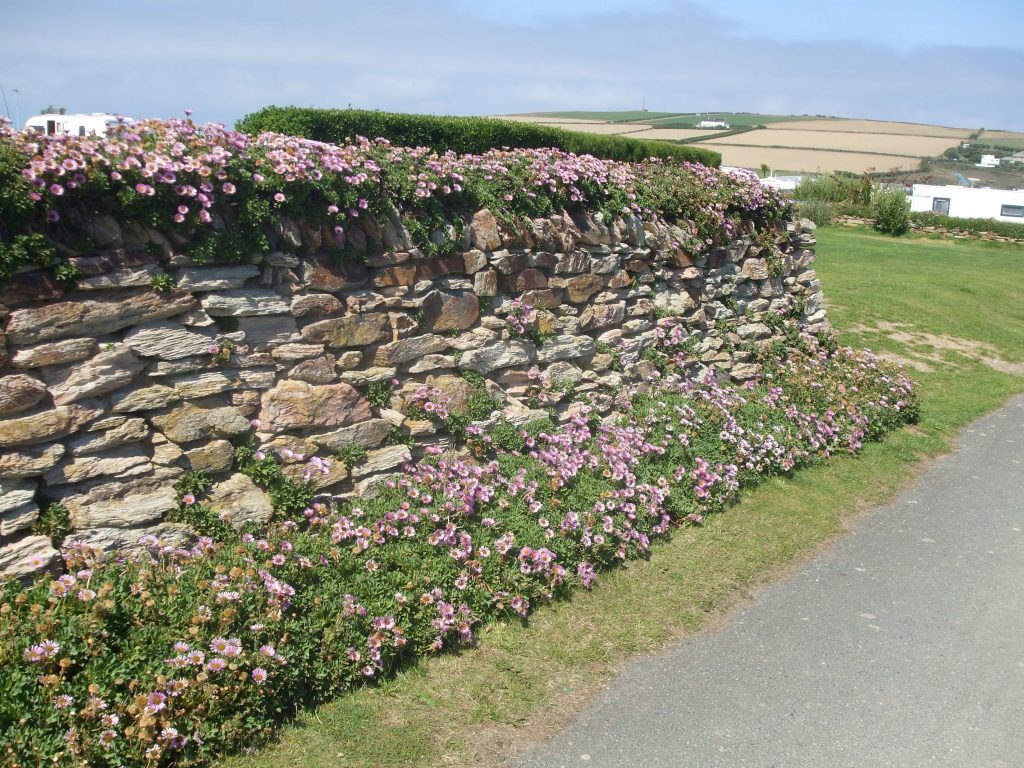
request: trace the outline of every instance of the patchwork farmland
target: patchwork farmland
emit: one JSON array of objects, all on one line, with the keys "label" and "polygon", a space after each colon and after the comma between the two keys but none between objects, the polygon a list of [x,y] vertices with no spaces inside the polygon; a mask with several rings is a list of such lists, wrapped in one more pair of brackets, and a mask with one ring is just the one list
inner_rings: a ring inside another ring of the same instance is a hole
[{"label": "patchwork farmland", "polygon": [[[917,170],[923,159],[941,156],[948,149],[973,138],[1006,146],[1024,148],[1024,133],[875,120],[773,115],[750,113],[679,113],[634,111],[630,112],[562,112],[504,116],[509,119],[554,125],[570,130],[703,145],[722,154],[723,164],[756,169],[764,165],[775,171],[802,172],[846,171],[855,173]],[[725,121],[730,128],[697,128],[701,121]]]}]

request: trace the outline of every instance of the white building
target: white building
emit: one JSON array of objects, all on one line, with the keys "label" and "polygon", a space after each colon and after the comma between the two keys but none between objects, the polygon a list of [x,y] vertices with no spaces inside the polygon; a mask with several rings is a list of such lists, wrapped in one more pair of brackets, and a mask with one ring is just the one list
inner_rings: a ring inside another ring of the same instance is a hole
[{"label": "white building", "polygon": [[969,188],[961,186],[946,186],[915,184],[912,191],[911,210],[915,212],[933,212],[959,218],[981,218],[1014,223],[1024,223],[1024,190],[1008,190]]},{"label": "white building", "polygon": [[109,126],[124,122],[132,122],[131,119],[107,113],[75,114],[66,114],[59,112],[49,112],[31,117],[25,122],[24,131],[50,135],[69,134],[81,136],[93,135],[102,136],[106,134]]},{"label": "white building", "polygon": [[704,119],[697,123],[696,128],[701,129],[730,129],[730,124],[724,120],[716,120]]},{"label": "white building", "polygon": [[800,175],[783,175],[781,176],[771,176],[760,179],[760,183],[764,186],[772,188],[779,191],[792,192],[796,190],[797,186],[802,182],[804,177]]},{"label": "white building", "polygon": [[980,159],[980,161],[975,165],[978,167],[992,168],[1000,166],[1000,160],[995,155],[989,154],[983,154]]}]

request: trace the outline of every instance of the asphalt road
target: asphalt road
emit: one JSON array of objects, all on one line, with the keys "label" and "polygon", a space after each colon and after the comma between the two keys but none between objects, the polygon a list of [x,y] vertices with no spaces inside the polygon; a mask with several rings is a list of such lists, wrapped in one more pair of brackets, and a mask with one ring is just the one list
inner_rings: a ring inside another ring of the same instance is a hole
[{"label": "asphalt road", "polygon": [[784,581],[766,587],[718,629],[693,636],[667,652],[631,663],[587,712],[557,737],[512,763],[523,768],[644,768],[648,766],[756,768],[1017,768],[1024,766],[1024,398],[1019,398],[966,430],[956,451],[928,470],[913,489],[854,524],[854,530]]}]

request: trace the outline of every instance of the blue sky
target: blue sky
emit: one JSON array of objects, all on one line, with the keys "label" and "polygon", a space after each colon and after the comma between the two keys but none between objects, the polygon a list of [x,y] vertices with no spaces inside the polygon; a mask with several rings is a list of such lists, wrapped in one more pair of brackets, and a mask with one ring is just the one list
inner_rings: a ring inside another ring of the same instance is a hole
[{"label": "blue sky", "polygon": [[366,0],[358,4],[347,0],[177,0],[168,3],[131,0],[0,0],[0,75],[11,114],[22,121],[48,103],[64,104],[72,111],[111,111],[138,117],[170,117],[190,107],[196,119],[229,122],[266,104],[343,106],[452,114],[495,114],[563,109],[626,109],[639,107],[642,97],[652,111],[752,111],[908,120],[958,126],[1024,130],[1024,41],[1020,0],[919,1],[737,0],[721,3],[710,0]]}]

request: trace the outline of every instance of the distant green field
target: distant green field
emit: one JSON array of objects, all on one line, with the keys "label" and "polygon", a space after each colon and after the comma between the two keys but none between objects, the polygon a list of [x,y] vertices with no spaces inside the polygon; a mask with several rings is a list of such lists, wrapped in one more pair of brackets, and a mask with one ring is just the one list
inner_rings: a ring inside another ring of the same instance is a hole
[{"label": "distant green field", "polygon": [[1010,148],[1017,150],[1024,150],[1024,138],[989,138],[984,136],[971,142],[975,144],[985,144],[997,147]]},{"label": "distant green field", "polygon": [[572,111],[536,113],[538,116],[565,119],[596,120],[621,123],[636,122],[648,123],[661,128],[693,128],[700,120],[725,120],[733,127],[748,127],[775,122],[816,119],[822,119],[821,116],[772,115],[755,113],[711,112],[696,113],[660,112],[635,111],[610,111],[606,112]]},{"label": "distant green field", "polygon": [[639,110],[631,111],[614,111],[602,112],[580,111],[547,112],[535,113],[537,116],[570,120],[597,120],[611,122],[645,122],[657,119],[679,117],[685,113],[669,112],[647,112]]},{"label": "distant green field", "polygon": [[754,113],[699,113],[673,116],[665,118],[654,119],[650,121],[655,127],[664,128],[685,128],[694,127],[702,120],[726,120],[733,128],[748,127],[776,122],[816,119],[822,119],[810,116],[774,115],[769,115]]}]

